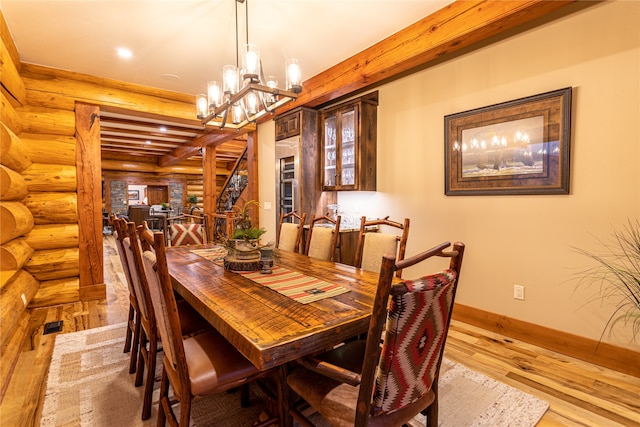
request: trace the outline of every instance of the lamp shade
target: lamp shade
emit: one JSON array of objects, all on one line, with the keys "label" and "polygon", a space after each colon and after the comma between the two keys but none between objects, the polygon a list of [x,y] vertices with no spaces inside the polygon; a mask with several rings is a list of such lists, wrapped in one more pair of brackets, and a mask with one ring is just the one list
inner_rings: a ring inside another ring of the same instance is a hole
[{"label": "lamp shade", "polygon": [[199,119],[201,119],[205,117],[209,114],[209,105],[207,99],[207,95],[205,94],[197,94],[196,97],[196,114]]},{"label": "lamp shade", "polygon": [[209,81],[208,84],[208,104],[210,108],[214,109],[218,107],[222,104],[223,95],[223,91],[222,84],[216,81]]},{"label": "lamp shade", "polygon": [[223,68],[223,90],[225,95],[238,93],[239,84],[238,71],[237,66],[231,65],[225,65]]},{"label": "lamp shade", "polygon": [[260,71],[260,66],[261,62],[260,53],[258,46],[251,44],[245,44],[242,54],[242,60],[243,80],[249,80],[255,82],[259,81]]},{"label": "lamp shade", "polygon": [[291,91],[295,93],[300,93],[302,89],[302,78],[300,65],[297,59],[291,58],[286,61],[286,88]]}]

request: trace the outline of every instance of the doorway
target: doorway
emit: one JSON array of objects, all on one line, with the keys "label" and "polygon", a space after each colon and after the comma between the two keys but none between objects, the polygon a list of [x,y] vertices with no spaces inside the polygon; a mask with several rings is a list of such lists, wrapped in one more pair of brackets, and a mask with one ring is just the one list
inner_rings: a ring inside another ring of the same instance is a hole
[{"label": "doorway", "polygon": [[164,203],[170,204],[169,191],[168,186],[158,185],[147,185],[147,192],[148,204],[152,206],[155,205],[161,205]]}]

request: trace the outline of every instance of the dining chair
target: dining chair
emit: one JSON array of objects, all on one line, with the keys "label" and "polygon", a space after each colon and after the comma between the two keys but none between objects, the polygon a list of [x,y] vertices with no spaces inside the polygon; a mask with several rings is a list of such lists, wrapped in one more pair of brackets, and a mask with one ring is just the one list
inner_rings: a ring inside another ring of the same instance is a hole
[{"label": "dining chair", "polygon": [[208,242],[207,215],[197,215],[183,214],[178,216],[174,217],[169,220],[169,232],[167,238],[166,244],[172,246],[180,246],[204,244]]},{"label": "dining chair", "polygon": [[126,229],[126,220],[119,218],[114,214],[111,218],[113,228],[115,232],[116,247],[120,260],[129,291],[129,309],[127,323],[127,328],[125,338],[124,353],[130,352],[130,360],[129,373],[131,374],[136,371],[138,352],[138,348],[140,329],[139,316],[139,307],[138,300],[133,282],[125,249],[123,245],[123,240],[127,234]]},{"label": "dining chair", "polygon": [[[202,396],[217,394],[249,383],[272,373],[272,370],[260,371],[215,329],[199,334],[186,337],[181,334],[181,319],[176,315],[177,305],[168,268],[163,234],[139,228],[138,233],[143,245],[142,259],[148,282],[151,300],[164,350],[163,367],[160,388],[158,422],[159,427],[166,425],[168,416],[170,425],[188,427],[191,414],[192,399]],[[178,400],[180,407],[179,421],[172,407],[173,399]],[[278,421],[274,417],[256,425],[265,427]],[[174,396],[169,397],[169,386],[171,386]],[[245,407],[248,399],[242,399]]]},{"label": "dining chair", "polygon": [[[235,211],[227,211],[224,213],[219,213],[205,214],[207,225],[208,236],[212,236],[212,241],[216,243],[224,243],[232,237],[235,221]],[[212,226],[212,230],[208,229]]]},{"label": "dining chair", "polygon": [[[278,231],[276,238],[276,247],[279,249],[295,252],[299,252],[300,244],[302,239],[302,235],[306,218],[306,213],[302,213],[302,215],[298,215],[297,212],[294,210],[286,214],[282,213],[281,212]],[[296,224],[295,220],[299,221]]]},{"label": "dining chair", "polygon": [[[367,220],[365,216],[361,216],[360,226],[355,257],[355,266],[359,267],[365,270],[376,272],[380,271],[382,256],[386,253],[395,255],[397,261],[403,260],[405,255],[410,223],[409,218],[405,218],[403,223],[396,222],[389,219],[389,216],[379,219]],[[368,231],[373,227],[383,227],[383,232],[378,232]],[[398,229],[401,234],[386,232],[389,227],[393,229]],[[402,277],[402,270],[396,270],[396,277]]]},{"label": "dining chair", "polygon": [[[159,339],[156,319],[151,302],[147,278],[142,264],[141,249],[135,223],[129,222],[123,227],[121,222],[119,226],[124,250],[137,301],[138,310],[137,317],[139,331],[137,346],[137,365],[134,383],[136,387],[143,384],[145,369],[147,374],[144,389],[142,416],[143,421],[151,416],[152,397],[157,355],[159,348],[158,343]],[[194,310],[186,301],[183,300],[177,303],[177,313],[180,319],[181,335],[191,335],[203,332],[212,328],[209,323]],[[141,230],[150,230],[145,222],[137,227]]]},{"label": "dining chair", "polygon": [[[445,242],[437,246],[402,261],[397,261],[389,253],[383,256],[378,285],[366,340],[351,341],[319,355],[298,359],[299,365],[292,369],[287,377],[287,382],[291,389],[326,419],[333,426],[401,426],[420,413],[427,415],[427,426],[434,427],[438,425],[438,398],[437,383],[465,248],[463,243],[455,243],[452,251],[444,251],[452,245]],[[443,257],[449,261],[448,267],[441,271],[412,280],[398,281],[393,274],[398,270],[413,266],[433,257]],[[295,405],[289,410],[294,419],[304,425],[311,425]],[[385,323],[384,342],[380,344]]]},{"label": "dining chair", "polygon": [[327,260],[334,261],[336,249],[338,242],[341,217],[339,214],[335,220],[327,215],[316,218],[312,213],[310,220],[310,227],[308,233],[305,254],[311,257]]}]

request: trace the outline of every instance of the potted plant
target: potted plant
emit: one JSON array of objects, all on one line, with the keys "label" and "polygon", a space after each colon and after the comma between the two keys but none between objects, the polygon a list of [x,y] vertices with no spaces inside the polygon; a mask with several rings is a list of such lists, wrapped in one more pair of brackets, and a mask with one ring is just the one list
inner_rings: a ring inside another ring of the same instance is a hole
[{"label": "potted plant", "polygon": [[600,298],[604,300],[611,300],[617,305],[607,322],[603,334],[608,330],[610,334],[615,327],[630,327],[633,339],[637,339],[640,333],[640,221],[630,221],[620,230],[613,230],[611,242],[601,242],[604,248],[600,254],[576,248],[577,252],[586,256],[595,262],[595,266],[587,268],[579,273],[579,285],[598,285]]},{"label": "potted plant", "polygon": [[194,206],[198,203],[198,199],[196,195],[189,195],[187,199],[188,203],[192,206]]},{"label": "potted plant", "polygon": [[255,258],[259,258],[259,252],[260,246],[259,241],[261,236],[266,233],[266,229],[259,227],[253,227],[252,220],[250,215],[252,207],[259,207],[260,203],[255,200],[249,200],[241,207],[233,207],[238,214],[233,233],[230,239],[232,244],[228,245],[235,250],[235,256],[242,259]]}]

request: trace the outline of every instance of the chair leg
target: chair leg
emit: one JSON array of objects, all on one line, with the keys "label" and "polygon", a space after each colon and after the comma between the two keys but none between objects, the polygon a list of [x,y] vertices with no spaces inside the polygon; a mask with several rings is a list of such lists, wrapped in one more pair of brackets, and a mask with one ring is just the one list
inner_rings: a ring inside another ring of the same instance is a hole
[{"label": "chair leg", "polygon": [[180,419],[179,426],[188,427],[190,420],[190,416],[192,397],[188,392],[186,396],[183,392],[183,395],[180,401]]},{"label": "chair leg", "polygon": [[145,386],[143,402],[142,420],[148,419],[151,415],[152,403],[153,387],[155,380],[156,359],[157,353],[157,339],[152,338],[149,342],[149,349],[147,353],[147,376]]},{"label": "chair leg", "polygon": [[436,395],[435,401],[420,413],[426,415],[426,427],[438,427],[438,400]]},{"label": "chair leg", "polygon": [[171,412],[171,403],[169,399],[168,393],[169,385],[169,381],[164,366],[163,369],[161,380],[159,399],[158,415],[157,420],[157,427],[165,427],[166,423],[167,412]]},{"label": "chair leg", "polygon": [[134,314],[133,319],[134,319],[132,344],[130,362],[129,373],[131,374],[135,372],[137,363],[138,355],[139,344],[140,332],[141,329],[139,313],[134,310]]},{"label": "chair leg", "polygon": [[241,386],[241,406],[242,408],[246,408],[250,406],[250,394],[249,383],[248,383]]},{"label": "chair leg", "polygon": [[132,327],[134,320],[134,309],[132,305],[130,303],[129,309],[129,313],[127,323],[127,328],[126,332],[125,343],[123,353],[127,353],[131,350],[132,338]]},{"label": "chair leg", "polygon": [[145,366],[147,365],[148,353],[146,348],[148,339],[145,331],[141,328],[142,329],[139,336],[138,359],[137,370],[134,385],[138,387],[142,385],[144,376]]}]

